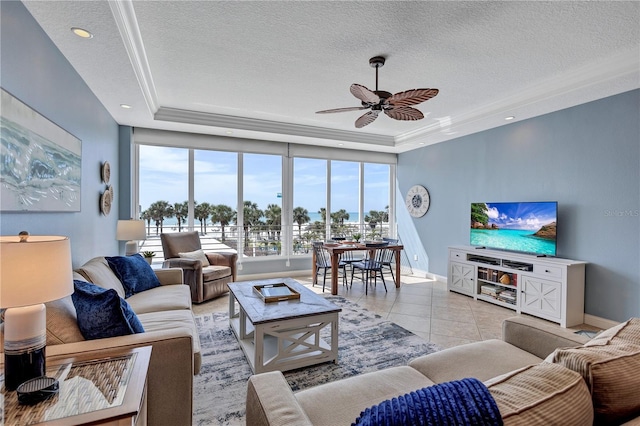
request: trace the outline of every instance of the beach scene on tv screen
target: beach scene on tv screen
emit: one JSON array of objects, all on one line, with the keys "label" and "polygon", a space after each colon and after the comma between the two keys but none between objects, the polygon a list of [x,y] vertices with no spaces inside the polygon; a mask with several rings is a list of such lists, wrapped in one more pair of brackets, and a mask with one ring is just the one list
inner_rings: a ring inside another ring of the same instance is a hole
[{"label": "beach scene on tv screen", "polygon": [[553,202],[530,202],[526,203],[471,203],[471,232],[470,245],[479,246],[554,256],[556,252],[556,234],[557,204]]}]

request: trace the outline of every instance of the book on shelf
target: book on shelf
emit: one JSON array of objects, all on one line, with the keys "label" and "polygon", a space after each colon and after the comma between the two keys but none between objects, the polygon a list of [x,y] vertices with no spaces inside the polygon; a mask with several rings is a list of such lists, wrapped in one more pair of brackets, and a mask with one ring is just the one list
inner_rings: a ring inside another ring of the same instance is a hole
[{"label": "book on shelf", "polygon": [[481,286],[481,294],[489,295],[490,296],[495,297],[499,294],[500,290],[496,287],[491,285],[485,285]]}]

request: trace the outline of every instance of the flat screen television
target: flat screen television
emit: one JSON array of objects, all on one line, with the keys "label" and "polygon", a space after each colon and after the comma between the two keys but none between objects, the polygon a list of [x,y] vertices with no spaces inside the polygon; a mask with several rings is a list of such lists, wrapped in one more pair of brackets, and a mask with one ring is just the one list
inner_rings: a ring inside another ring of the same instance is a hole
[{"label": "flat screen television", "polygon": [[471,203],[471,221],[470,244],[474,246],[513,251],[539,255],[556,256],[556,246],[557,202],[501,202],[497,203]]}]

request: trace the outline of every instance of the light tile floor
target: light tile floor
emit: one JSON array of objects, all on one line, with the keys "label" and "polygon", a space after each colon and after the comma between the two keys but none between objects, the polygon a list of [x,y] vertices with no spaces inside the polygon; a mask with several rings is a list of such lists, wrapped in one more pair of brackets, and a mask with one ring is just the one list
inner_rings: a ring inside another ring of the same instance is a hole
[{"label": "light tile floor", "polygon": [[[340,281],[338,294],[366,308],[428,340],[445,348],[472,342],[501,337],[501,324],[504,319],[516,315],[515,311],[482,301],[475,301],[473,298],[448,291],[445,283],[412,276],[402,275],[400,288],[395,288],[392,283],[387,283],[387,293],[379,279],[376,288],[371,287],[365,296],[364,285],[355,279],[352,287],[344,287]],[[192,307],[195,314],[228,310],[228,295]],[[295,279],[318,294],[322,294],[322,283],[311,286],[312,277],[295,277]],[[575,330],[583,329],[594,330],[589,325],[574,326]],[[324,294],[330,295],[329,276]]]}]

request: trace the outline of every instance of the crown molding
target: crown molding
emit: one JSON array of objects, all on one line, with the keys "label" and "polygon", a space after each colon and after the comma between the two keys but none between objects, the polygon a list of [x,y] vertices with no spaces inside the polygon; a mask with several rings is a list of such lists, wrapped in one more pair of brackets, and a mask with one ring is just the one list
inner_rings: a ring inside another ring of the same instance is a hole
[{"label": "crown molding", "polygon": [[340,141],[362,143],[390,147],[395,147],[395,137],[374,134],[340,130],[260,119],[188,110],[165,107],[161,106],[154,115],[155,120],[175,122],[243,130],[325,139]]},{"label": "crown molding", "polygon": [[[627,79],[636,83],[624,87],[618,93],[638,88],[638,76],[640,72],[640,59],[636,50],[632,49],[614,54],[605,60],[568,71],[559,76],[548,79],[540,83],[523,88],[515,92],[510,96],[502,98],[496,101],[486,103],[480,107],[446,118],[449,123],[445,130],[452,132],[483,121],[490,122],[492,118],[508,116],[520,108],[558,99],[555,103],[559,110],[597,99],[599,95],[592,98],[585,98],[578,93],[586,89],[594,89],[603,84],[609,84],[614,85],[616,81]],[[438,135],[435,142],[441,141],[444,128],[441,122],[436,122],[422,128],[395,136],[396,146],[401,146],[423,141],[427,141],[431,137]],[[569,100],[562,102],[563,97]]]},{"label": "crown molding", "polygon": [[133,5],[131,0],[108,1],[108,3],[119,31],[131,64],[149,111],[153,113],[158,110],[158,99],[149,63],[148,62],[142,38]]},{"label": "crown molding", "polygon": [[[551,101],[559,110],[594,100],[600,97],[588,98],[589,93],[596,93],[599,85],[612,84],[625,79],[634,83],[623,85],[617,93],[638,88],[638,78],[640,67],[637,49],[631,49],[615,53],[604,60],[567,71],[562,74],[515,91],[509,96],[484,104],[476,108],[435,120],[427,126],[395,136],[366,133],[275,121],[166,107],[160,106],[133,5],[132,0],[119,0],[108,2],[146,103],[155,120],[268,133],[366,144],[372,146],[381,146],[401,149],[413,149],[412,145],[437,143],[468,134],[507,124],[503,121],[504,115],[512,115],[520,109]],[[518,115],[518,120],[534,117],[535,113],[526,116]],[[587,95],[579,94],[586,89]]]}]

